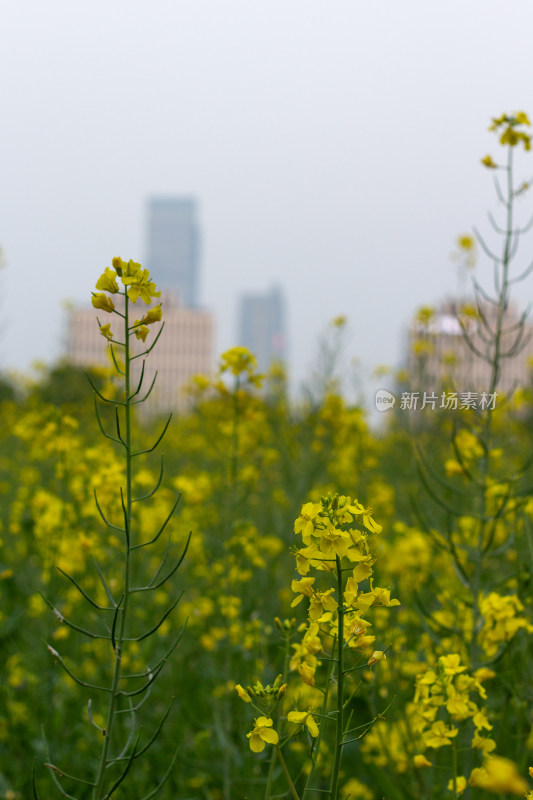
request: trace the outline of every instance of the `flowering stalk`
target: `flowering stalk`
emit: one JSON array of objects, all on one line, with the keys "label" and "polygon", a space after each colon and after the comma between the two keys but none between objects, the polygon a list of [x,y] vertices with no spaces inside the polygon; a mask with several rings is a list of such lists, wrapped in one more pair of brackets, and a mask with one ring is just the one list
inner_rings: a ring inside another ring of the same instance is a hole
[{"label": "flowering stalk", "polygon": [[[349,647],[351,652],[368,653],[367,665],[371,666],[386,657],[382,651],[372,651],[373,637],[367,630],[370,624],[363,616],[371,606],[378,605],[389,607],[399,605],[399,601],[390,598],[390,590],[373,586],[371,578],[373,559],[367,544],[368,536],[381,532],[381,527],[373,520],[371,511],[349,497],[328,494],[318,503],[305,503],[294,526],[295,533],[301,536],[304,547],[295,548],[297,570],[303,578],[292,581],[292,590],[297,595],[291,606],[296,606],[306,597],[309,603],[307,624],[297,628],[303,635],[302,642],[293,645],[294,652],[290,662],[290,670],[298,672],[303,686],[292,696],[296,699],[310,687],[318,688],[324,697],[320,714],[311,706],[304,710],[290,710],[285,719],[308,733],[316,743],[303,795],[320,791],[333,800],[338,800],[343,746],[346,733],[345,706],[350,700],[345,695],[345,675],[359,666],[345,669],[345,648]],[[291,779],[285,761],[281,759],[281,748],[293,734],[280,743],[277,731],[273,730],[271,717],[261,716],[255,720],[254,728],[248,735],[252,752],[261,752],[267,743],[275,746],[293,798],[298,798],[295,782]],[[328,770],[329,786],[327,790],[311,785],[325,740],[323,733],[324,725],[318,726],[316,717],[328,725],[335,722],[335,732],[332,743],[334,752],[332,770]],[[270,715],[272,698],[278,702],[277,684],[266,690],[259,684],[244,691],[240,685],[236,687],[239,696],[246,702],[254,704],[258,696],[265,705],[264,713]],[[316,577],[307,577],[311,570],[336,579],[336,587],[315,586]],[[323,659],[327,664],[323,688],[315,687],[315,677]],[[328,710],[329,691],[332,684],[336,685],[336,710]],[[345,581],[344,571],[351,574]]]},{"label": "flowering stalk", "polygon": [[344,617],[343,586],[341,560],[336,554],[336,568],[338,597],[337,616],[337,624],[338,630],[336,643],[337,647],[336,673],[337,691],[336,727],[335,744],[335,753],[331,779],[330,792],[330,798],[337,798],[340,767],[341,763],[344,734],[344,650],[345,643],[344,638]]},{"label": "flowering stalk", "polygon": [[[73,629],[89,637],[108,641],[111,649],[111,673],[109,685],[94,685],[78,677],[54,648],[47,647],[54,657],[76,683],[108,698],[105,727],[100,728],[103,738],[99,757],[91,780],[69,775],[51,763],[46,764],[57,787],[63,796],[73,798],[63,787],[63,779],[90,787],[92,800],[107,800],[124,781],[135,763],[156,741],[170,710],[165,713],[148,742],[141,745],[141,729],[137,723],[137,710],[150,693],[151,687],[180,640],[182,629],[164,655],[135,674],[128,674],[125,669],[128,645],[138,643],[155,634],[179,602],[179,595],[156,624],[146,631],[133,635],[130,629],[130,606],[135,595],[153,592],[161,588],[177,571],[185,555],[189,540],[174,565],[167,566],[168,548],[152,578],[137,586],[144,550],[155,544],[163,533],[177,506],[178,498],[162,526],[152,535],[144,533],[135,523],[133,504],[153,497],[162,482],[163,467],[153,490],[141,496],[134,496],[133,479],[133,462],[136,457],[153,451],[162,439],[170,422],[169,418],[155,444],[146,450],[135,450],[132,440],[132,422],[133,406],[145,402],[155,385],[156,374],[146,392],[141,398],[145,369],[145,357],[150,353],[162,331],[162,326],[151,346],[139,353],[133,353],[132,336],[144,342],[149,332],[148,326],[161,319],[161,305],[156,306],[131,323],[131,304],[141,298],[147,305],[160,295],[146,270],[141,269],[140,264],[115,258],[112,268],[107,268],[96,284],[101,293],[93,295],[93,306],[119,318],[123,331],[122,338],[115,338],[110,323],[99,325],[101,334],[108,340],[116,372],[123,385],[122,399],[110,399],[103,395],[89,378],[95,394],[95,410],[101,432],[123,450],[125,465],[125,488],[120,490],[121,525],[113,522],[105,516],[95,491],[95,501],[99,513],[106,526],[120,535],[123,541],[120,598],[113,588],[118,579],[108,580],[99,564],[95,564],[106,598],[105,606],[94,600],[73,577],[65,574],[84,598],[104,618],[106,631],[93,632],[69,621],[52,605],[57,617]],[[98,408],[98,399],[114,409],[115,433],[109,433],[104,427]],[[119,715],[130,718],[130,729],[126,743],[119,745]],[[144,800],[154,796],[166,781],[176,757],[176,752],[168,768],[154,791],[145,796]],[[132,367],[137,358],[143,358],[139,378],[134,380]],[[110,296],[119,294],[123,299],[123,311],[118,310]],[[89,700],[89,718],[97,728],[91,713]],[[120,291],[117,279],[121,280],[124,289]],[[34,786],[34,798],[38,797]]]}]

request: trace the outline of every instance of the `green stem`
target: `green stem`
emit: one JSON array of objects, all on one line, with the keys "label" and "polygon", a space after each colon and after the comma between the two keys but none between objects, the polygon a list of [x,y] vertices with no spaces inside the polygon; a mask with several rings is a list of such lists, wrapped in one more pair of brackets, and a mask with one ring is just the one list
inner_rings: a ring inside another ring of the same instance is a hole
[{"label": "green stem", "polygon": [[[490,461],[490,453],[492,446],[494,410],[489,402],[484,419],[480,437],[485,451],[480,467],[481,485],[479,499],[479,511],[480,527],[472,583],[472,638],[470,648],[470,666],[473,671],[478,665],[479,657],[478,630],[481,620],[479,601],[485,564],[485,541],[490,523],[486,523],[487,509],[486,493],[489,481]],[[493,339],[493,347],[489,396],[495,393],[500,376],[502,357],[502,339],[504,324],[504,316],[507,308],[509,291],[509,271],[512,255],[514,193],[513,188],[513,151],[509,146],[507,170],[506,226],[502,257],[499,262],[501,269],[501,282],[499,287],[497,315]]]},{"label": "green stem", "polygon": [[[282,682],[285,682],[285,680],[288,670],[290,655],[290,632],[284,629],[284,655],[282,673]],[[274,770],[275,758],[275,752],[273,749],[270,759],[266,785],[265,787],[264,800],[270,800]],[[279,711],[277,717],[279,720]]]},{"label": "green stem", "polygon": [[299,796],[295,788],[289,773],[284,759],[281,752],[279,745],[274,745],[279,759],[287,780],[289,787],[291,793],[294,800],[300,800]]},{"label": "green stem", "polygon": [[453,741],[453,786],[452,786],[454,794],[457,796],[457,748],[455,738]]},{"label": "green stem", "polygon": [[131,435],[130,370],[131,370],[128,326],[129,306],[129,298],[125,292],[124,336],[125,350],[125,434],[124,444],[126,457],[126,494],[125,501],[126,515],[125,524],[127,529],[124,558],[124,597],[120,614],[120,621],[114,654],[115,659],[104,739],[101,752],[93,794],[93,800],[101,800],[104,795],[103,787],[106,769],[109,763],[108,759],[115,717],[121,674],[121,663],[130,593],[131,540],[132,498],[132,458]]},{"label": "green stem", "polygon": [[342,748],[344,733],[344,616],[342,571],[340,558],[336,555],[336,562],[338,593],[338,625],[337,648],[337,710],[336,729],[334,761],[333,765],[330,788],[330,800],[337,800],[339,777],[342,754]]},{"label": "green stem", "polygon": [[[316,741],[314,749],[314,756],[312,762],[312,767],[305,785],[303,796],[303,800],[307,797],[308,792],[312,791],[311,786],[314,776],[315,770],[319,760],[320,752],[324,729],[325,727],[324,721],[320,724],[319,731],[319,735]],[[329,693],[329,688],[331,684],[331,675],[335,661],[328,661],[328,672],[326,678],[326,688],[324,692],[323,702],[321,710],[321,718],[323,719],[327,716],[327,712]]]}]

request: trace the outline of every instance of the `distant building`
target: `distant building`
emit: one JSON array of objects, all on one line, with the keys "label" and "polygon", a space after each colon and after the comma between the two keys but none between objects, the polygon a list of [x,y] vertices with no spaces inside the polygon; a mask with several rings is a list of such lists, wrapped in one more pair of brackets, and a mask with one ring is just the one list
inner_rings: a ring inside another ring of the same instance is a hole
[{"label": "distant building", "polygon": [[[187,407],[188,399],[183,389],[193,375],[200,374],[211,375],[213,362],[213,320],[210,312],[183,307],[176,296],[163,290],[162,299],[164,330],[155,347],[147,358],[143,386],[144,393],[148,390],[157,370],[157,377],[154,389],[147,401],[146,411],[153,413],[182,410]],[[99,331],[96,316],[102,323],[111,321],[113,331],[119,319],[90,307],[71,310],[68,318],[67,357],[72,364],[80,366],[111,366],[109,348]],[[157,334],[159,324],[150,325],[150,334],[145,343],[144,348],[148,347]],[[139,301],[134,312],[141,316],[146,307]],[[141,352],[143,345],[133,337],[135,352]],[[142,358],[134,362],[138,380]]]},{"label": "distant building", "polygon": [[158,287],[179,293],[182,305],[188,308],[197,308],[199,304],[199,273],[200,239],[197,217],[197,205],[195,199],[184,197],[156,197],[149,200],[148,213],[148,250],[145,265],[156,278]]},{"label": "distant building", "polygon": [[[482,317],[475,315],[473,305],[470,313],[462,313],[461,317],[466,332],[465,336],[457,315],[457,307],[464,306],[464,302],[446,301],[434,310],[421,311],[408,330],[408,349],[406,363],[409,382],[415,388],[428,391],[452,385],[459,391],[487,392],[490,388],[491,374],[491,360],[495,350],[488,330],[494,331],[497,320],[497,307],[487,303],[481,307]],[[497,392],[506,393],[515,388],[531,384],[531,360],[533,356],[533,326],[528,320],[522,320],[516,310],[510,306],[503,316],[503,332],[500,345],[501,369],[497,387]]]},{"label": "distant building", "polygon": [[256,356],[259,372],[266,372],[273,361],[278,361],[286,359],[285,310],[281,289],[276,287],[264,294],[246,294],[241,297],[240,306],[239,333],[239,344],[248,348]]}]

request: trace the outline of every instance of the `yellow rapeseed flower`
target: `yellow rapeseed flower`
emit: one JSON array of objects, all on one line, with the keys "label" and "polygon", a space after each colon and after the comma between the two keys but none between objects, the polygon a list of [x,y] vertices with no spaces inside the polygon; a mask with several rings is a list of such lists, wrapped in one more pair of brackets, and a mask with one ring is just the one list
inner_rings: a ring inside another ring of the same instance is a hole
[{"label": "yellow rapeseed flower", "polygon": [[160,297],[161,292],[156,291],[156,286],[154,282],[150,280],[149,270],[139,268],[133,275],[122,275],[122,283],[126,286],[131,287],[126,291],[131,302],[136,303],[139,297],[148,305],[152,302],[152,297]]},{"label": "yellow rapeseed flower", "polygon": [[457,776],[455,783],[455,788],[454,785],[454,780],[452,779],[449,780],[447,787],[449,791],[455,791],[457,795],[462,794],[467,786],[467,782],[465,776]]},{"label": "yellow rapeseed flower", "polygon": [[315,581],[315,578],[309,578],[305,577],[300,580],[293,580],[291,586],[291,590],[296,593],[298,593],[296,598],[291,602],[291,607],[294,607],[300,603],[304,596],[311,598],[313,594],[313,585]]},{"label": "yellow rapeseed flower", "polygon": [[235,685],[235,689],[238,695],[243,701],[247,703],[251,703],[251,699],[249,695],[243,688],[240,684],[236,684],[238,685]]},{"label": "yellow rapeseed flower", "polygon": [[153,324],[154,322],[161,321],[162,317],[162,313],[161,304],[159,304],[148,311],[142,318],[140,322],[145,325]]},{"label": "yellow rapeseed flower", "polygon": [[225,372],[229,370],[235,376],[242,374],[244,372],[253,372],[257,366],[257,362],[255,356],[250,352],[248,348],[240,346],[236,346],[224,352],[221,356],[220,372]]},{"label": "yellow rapeseed flower", "polygon": [[136,321],[136,323],[137,327],[135,327],[134,332],[136,337],[144,342],[149,332],[149,328],[144,325],[137,325],[138,321]]},{"label": "yellow rapeseed flower", "polygon": [[119,289],[116,279],[116,272],[110,268],[106,268],[103,274],[101,275],[96,284],[96,288],[103,291],[107,291],[111,293],[117,293]]},{"label": "yellow rapeseed flower", "polygon": [[529,789],[526,781],[519,772],[514,762],[506,758],[494,756],[487,759],[484,763],[483,767],[474,769],[470,776],[469,785],[474,786],[499,794],[510,793],[518,795],[525,795]]},{"label": "yellow rapeseed flower", "polygon": [[298,671],[302,679],[307,685],[311,686],[315,686],[315,681],[314,676],[317,669],[306,662],[304,662],[298,666]]},{"label": "yellow rapeseed flower", "polygon": [[475,241],[474,237],[468,234],[464,234],[458,237],[457,242],[458,246],[462,249],[468,251],[472,250],[475,246]]},{"label": "yellow rapeseed flower", "polygon": [[306,725],[312,737],[315,738],[318,736],[319,732],[318,726],[310,712],[290,711],[287,716],[287,721],[300,725]]},{"label": "yellow rapeseed flower", "polygon": [[108,322],[107,324],[100,326],[100,332],[106,339],[111,340],[113,339],[113,334],[111,330],[110,325]]},{"label": "yellow rapeseed flower", "polygon": [[246,735],[249,740],[250,749],[254,752],[258,753],[263,751],[265,747],[265,743],[276,745],[279,741],[279,737],[276,731],[272,728],[273,724],[272,719],[262,716],[254,720],[254,729]]},{"label": "yellow rapeseed flower", "polygon": [[302,506],[299,517],[297,519],[294,524],[294,531],[296,534],[300,532],[304,535],[308,536],[312,534],[314,530],[314,524],[313,520],[322,512],[322,504],[309,502]]},{"label": "yellow rapeseed flower", "polygon": [[386,656],[385,652],[377,650],[372,653],[372,655],[368,661],[368,665],[371,666],[379,662],[379,661],[386,660]]},{"label": "yellow rapeseed flower", "polygon": [[482,160],[481,158],[481,163],[486,167],[490,169],[496,169],[498,165],[495,163],[490,155],[486,155]]},{"label": "yellow rapeseed flower", "polygon": [[103,293],[97,294],[92,294],[92,304],[94,308],[103,310],[108,313],[112,313],[115,307],[114,303],[108,296]]},{"label": "yellow rapeseed flower", "polygon": [[422,768],[428,768],[432,766],[432,762],[431,762],[422,754],[418,754],[413,757],[413,762],[415,767],[419,769]]}]

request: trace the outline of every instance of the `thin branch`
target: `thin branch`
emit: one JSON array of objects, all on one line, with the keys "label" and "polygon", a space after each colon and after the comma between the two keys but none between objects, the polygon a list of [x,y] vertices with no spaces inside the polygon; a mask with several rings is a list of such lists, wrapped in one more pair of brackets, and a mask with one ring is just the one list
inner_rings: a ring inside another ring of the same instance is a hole
[{"label": "thin branch", "polygon": [[154,495],[160,487],[164,471],[164,465],[163,460],[164,462],[163,456],[161,456],[161,461],[160,472],[159,477],[155,486],[153,490],[146,494],[136,498],[132,498],[132,503],[133,503],[148,499]]},{"label": "thin branch", "polygon": [[129,641],[141,641],[147,638],[151,635],[156,632],[178,604],[181,599],[183,595],[183,590],[165,613],[160,620],[154,627],[144,634],[137,637],[133,637],[126,639]]},{"label": "thin branch", "polygon": [[62,667],[65,671],[78,685],[98,691],[102,691],[108,693],[112,692],[109,688],[91,684],[80,679],[72,673],[72,671],[68,668],[61,655],[52,647],[43,640],[44,643],[51,654]]},{"label": "thin branch", "polygon": [[120,427],[120,422],[119,411],[118,406],[115,406],[115,423],[119,442],[126,448],[127,448],[126,442],[124,440],[121,434]]},{"label": "thin branch", "polygon": [[142,729],[140,727],[137,737],[136,741],[133,747],[132,752],[123,772],[104,796],[102,800],[109,800],[109,799],[123,781],[128,773],[133,763],[135,757],[136,751],[137,746]]},{"label": "thin branch", "polygon": [[144,542],[138,544],[131,547],[132,551],[137,549],[146,547],[156,542],[159,538],[165,529],[168,523],[174,514],[181,497],[181,493],[177,498],[170,511],[162,526],[158,532],[151,540]]},{"label": "thin branch", "polygon": [[97,509],[103,521],[108,527],[118,531],[122,533],[126,532],[124,528],[121,527],[109,522],[103,513],[98,500],[97,496],[96,489],[93,489],[94,496]]},{"label": "thin branch", "polygon": [[56,567],[58,571],[73,583],[83,597],[95,608],[100,611],[109,611],[113,609],[109,607],[102,606],[97,603],[92,599],[78,582],[74,578],[59,567]]},{"label": "thin branch", "polygon": [[[113,362],[118,374],[123,375],[124,377],[125,373],[119,366],[115,355],[113,344],[111,342],[110,347],[110,349]],[[123,347],[125,346],[123,345],[119,345]]]},{"label": "thin branch", "polygon": [[486,243],[484,239],[479,232],[478,229],[474,227],[473,230],[477,240],[478,240],[481,247],[487,256],[494,262],[500,262],[500,257],[491,251],[489,247]]},{"label": "thin branch", "polygon": [[169,766],[162,779],[155,789],[148,794],[144,796],[141,800],[151,800],[156,795],[166,782],[168,779],[175,763],[179,750],[180,746],[179,744],[170,762]]},{"label": "thin branch", "polygon": [[126,545],[129,552],[130,548],[130,538],[129,521],[128,514],[124,499],[124,495],[122,487],[120,489],[121,504],[123,512],[124,524],[124,529],[126,540]]},{"label": "thin branch", "polygon": [[99,413],[97,403],[97,398],[96,393],[93,395],[95,411],[96,418],[101,431],[104,436],[105,437],[118,444],[120,444],[119,440],[118,440],[113,436],[107,433],[103,427]]},{"label": "thin branch", "polygon": [[188,620],[187,620],[182,627],[180,631],[170,647],[167,651],[153,667],[148,667],[144,672],[133,674],[126,674],[120,677],[130,680],[145,678],[151,675],[154,671],[159,670],[172,654],[178,645],[182,638],[186,628]]},{"label": "thin branch", "polygon": [[158,340],[162,333],[165,323],[163,322],[154,340],[149,348],[141,353],[136,355],[132,356],[130,360],[132,361],[140,357],[147,356],[152,350],[155,346]]},{"label": "thin branch", "polygon": [[114,400],[107,398],[97,389],[88,372],[85,372],[88,380],[93,390],[103,402],[111,404],[121,405],[123,406],[126,404],[122,401]]},{"label": "thin branch", "polygon": [[147,400],[151,393],[153,389],[157,379],[158,373],[157,369],[156,371],[147,392],[146,393],[143,398],[137,400],[132,402],[132,405],[140,404],[145,402]]},{"label": "thin branch", "polygon": [[120,691],[118,694],[123,697],[133,697],[141,694],[145,692],[155,681],[162,670],[166,662],[163,662],[160,666],[158,670],[154,671],[150,676],[150,679],[142,686],[139,689],[130,691]]},{"label": "thin branch", "polygon": [[38,795],[36,783],[36,758],[34,758],[32,769],[32,786],[33,800],[41,800]]},{"label": "thin branch", "polygon": [[496,175],[494,175],[493,181],[494,179],[495,188],[498,198],[503,205],[507,206],[507,201],[504,196],[501,189],[499,182]]},{"label": "thin branch", "polygon": [[122,603],[125,598],[125,594],[123,593],[118,604],[116,606],[112,624],[111,632],[110,637],[111,635],[111,642],[113,650],[115,653],[117,652],[115,634],[118,617],[120,607]]},{"label": "thin branch", "polygon": [[144,379],[145,369],[145,361],[143,358],[140,377],[137,387],[137,389],[129,396],[128,400],[131,401],[135,396],[139,394]]},{"label": "thin branch", "polygon": [[[485,301],[497,307],[499,304],[499,300],[491,297],[478,282],[475,278],[472,281],[474,288],[475,292],[481,295]],[[479,301],[477,301],[478,309],[480,306]]]},{"label": "thin branch", "polygon": [[40,590],[39,593],[45,602],[49,607],[60,622],[63,623],[72,629],[92,639],[104,639],[109,640],[109,634],[98,634],[90,631],[79,626],[65,617],[63,615],[48,599]]},{"label": "thin branch", "polygon": [[181,565],[186,554],[191,540],[192,535],[192,531],[188,535],[187,541],[182,554],[173,568],[166,574],[164,578],[160,579],[156,584],[151,582],[156,580],[159,573],[159,568],[152,580],[149,585],[150,589],[155,590],[159,588],[165,584],[177,571]]},{"label": "thin branch", "polygon": [[141,455],[149,453],[155,450],[163,438],[167,430],[169,425],[172,418],[172,412],[168,418],[162,432],[155,443],[151,448],[141,451],[134,453],[132,453],[132,457]]},{"label": "thin branch", "polygon": [[73,781],[94,787],[96,785],[94,782],[83,779],[76,776],[71,775],[65,772],[54,764],[46,762],[42,765],[52,770],[60,777],[64,777]]},{"label": "thin branch", "polygon": [[110,589],[106,581],[101,568],[99,564],[94,556],[92,556],[93,561],[103,587],[106,594],[113,608],[115,608],[117,604],[113,597]]}]

